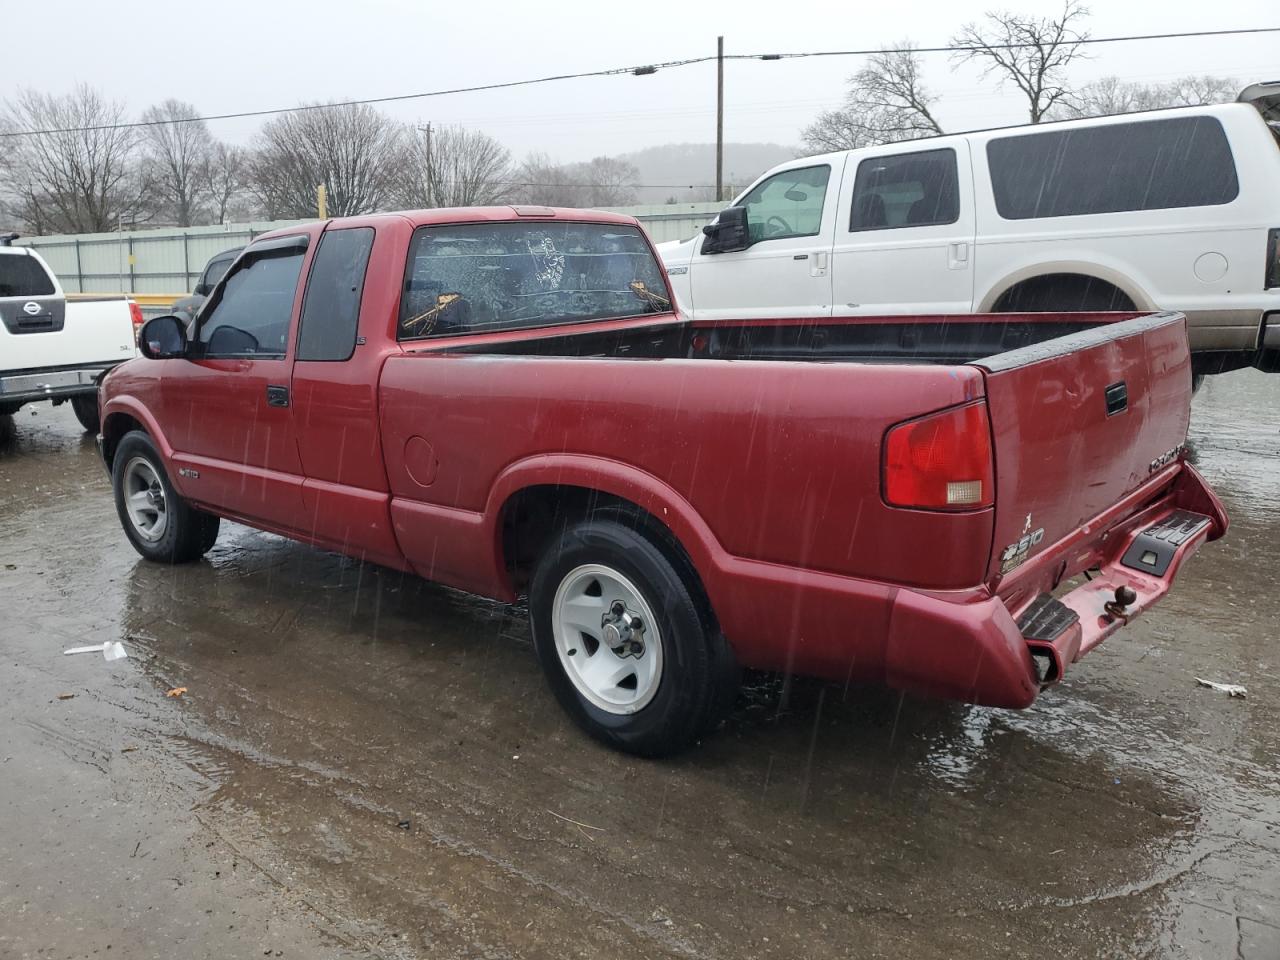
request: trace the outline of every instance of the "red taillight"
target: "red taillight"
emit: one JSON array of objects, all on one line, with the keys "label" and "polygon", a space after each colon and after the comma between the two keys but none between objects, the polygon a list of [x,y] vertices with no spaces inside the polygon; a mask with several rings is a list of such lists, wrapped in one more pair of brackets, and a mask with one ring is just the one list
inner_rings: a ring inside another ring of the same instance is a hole
[{"label": "red taillight", "polygon": [[130,300],[129,306],[133,329],[135,346],[138,342],[140,330],[145,320],[140,305],[134,301]]},{"label": "red taillight", "polygon": [[885,438],[884,473],[884,497],[893,506],[943,510],[968,510],[991,506],[994,501],[994,472],[989,419],[985,402],[978,402],[900,424],[890,429]]}]

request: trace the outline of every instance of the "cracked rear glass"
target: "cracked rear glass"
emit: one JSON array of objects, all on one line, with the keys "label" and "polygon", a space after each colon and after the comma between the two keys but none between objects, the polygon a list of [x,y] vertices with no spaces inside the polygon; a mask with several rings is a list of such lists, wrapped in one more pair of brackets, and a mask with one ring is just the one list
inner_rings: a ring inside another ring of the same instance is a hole
[{"label": "cracked rear glass", "polygon": [[640,230],[624,225],[564,222],[447,224],[420,228],[413,238],[401,309],[400,338],[409,339],[637,316],[670,311],[670,296],[662,273]]}]

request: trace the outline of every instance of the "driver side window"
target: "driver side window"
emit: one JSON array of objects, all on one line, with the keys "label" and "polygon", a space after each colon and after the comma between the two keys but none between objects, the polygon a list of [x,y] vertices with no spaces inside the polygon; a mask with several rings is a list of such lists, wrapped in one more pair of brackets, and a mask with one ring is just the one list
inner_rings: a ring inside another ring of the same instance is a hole
[{"label": "driver side window", "polygon": [[828,164],[783,171],[761,182],[746,195],[739,205],[745,207],[749,234],[752,243],[787,238],[813,236],[820,232],[824,202],[831,170]]},{"label": "driver side window", "polygon": [[305,250],[296,248],[261,254],[242,261],[221,287],[217,302],[201,313],[197,340],[202,346],[201,355],[207,358],[250,357],[258,359],[284,358],[295,296]]}]

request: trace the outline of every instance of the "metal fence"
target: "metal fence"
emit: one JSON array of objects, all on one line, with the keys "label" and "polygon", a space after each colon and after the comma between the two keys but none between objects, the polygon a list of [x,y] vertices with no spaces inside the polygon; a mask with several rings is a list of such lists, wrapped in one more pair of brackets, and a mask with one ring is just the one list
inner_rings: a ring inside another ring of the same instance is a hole
[{"label": "metal fence", "polygon": [[[188,292],[194,286],[207,260],[220,251],[243,245],[264,232],[303,221],[285,220],[156,230],[21,238],[17,243],[38,249],[68,293],[133,293],[165,301]],[[613,209],[637,217],[655,242],[686,238],[695,234],[723,206],[715,203],[693,203],[634,206]]]}]

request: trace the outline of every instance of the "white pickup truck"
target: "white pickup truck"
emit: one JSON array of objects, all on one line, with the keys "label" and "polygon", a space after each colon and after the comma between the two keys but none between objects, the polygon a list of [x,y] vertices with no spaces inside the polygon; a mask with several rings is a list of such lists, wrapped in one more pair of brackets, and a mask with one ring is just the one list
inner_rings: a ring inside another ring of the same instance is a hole
[{"label": "white pickup truck", "polygon": [[143,319],[140,307],[124,294],[64,294],[56,277],[36,251],[11,244],[15,235],[0,236],[0,416],[15,414],[26,403],[48,400],[57,405],[69,400],[79,421],[87,431],[98,432],[97,384],[106,371],[136,355],[136,331]]}]

